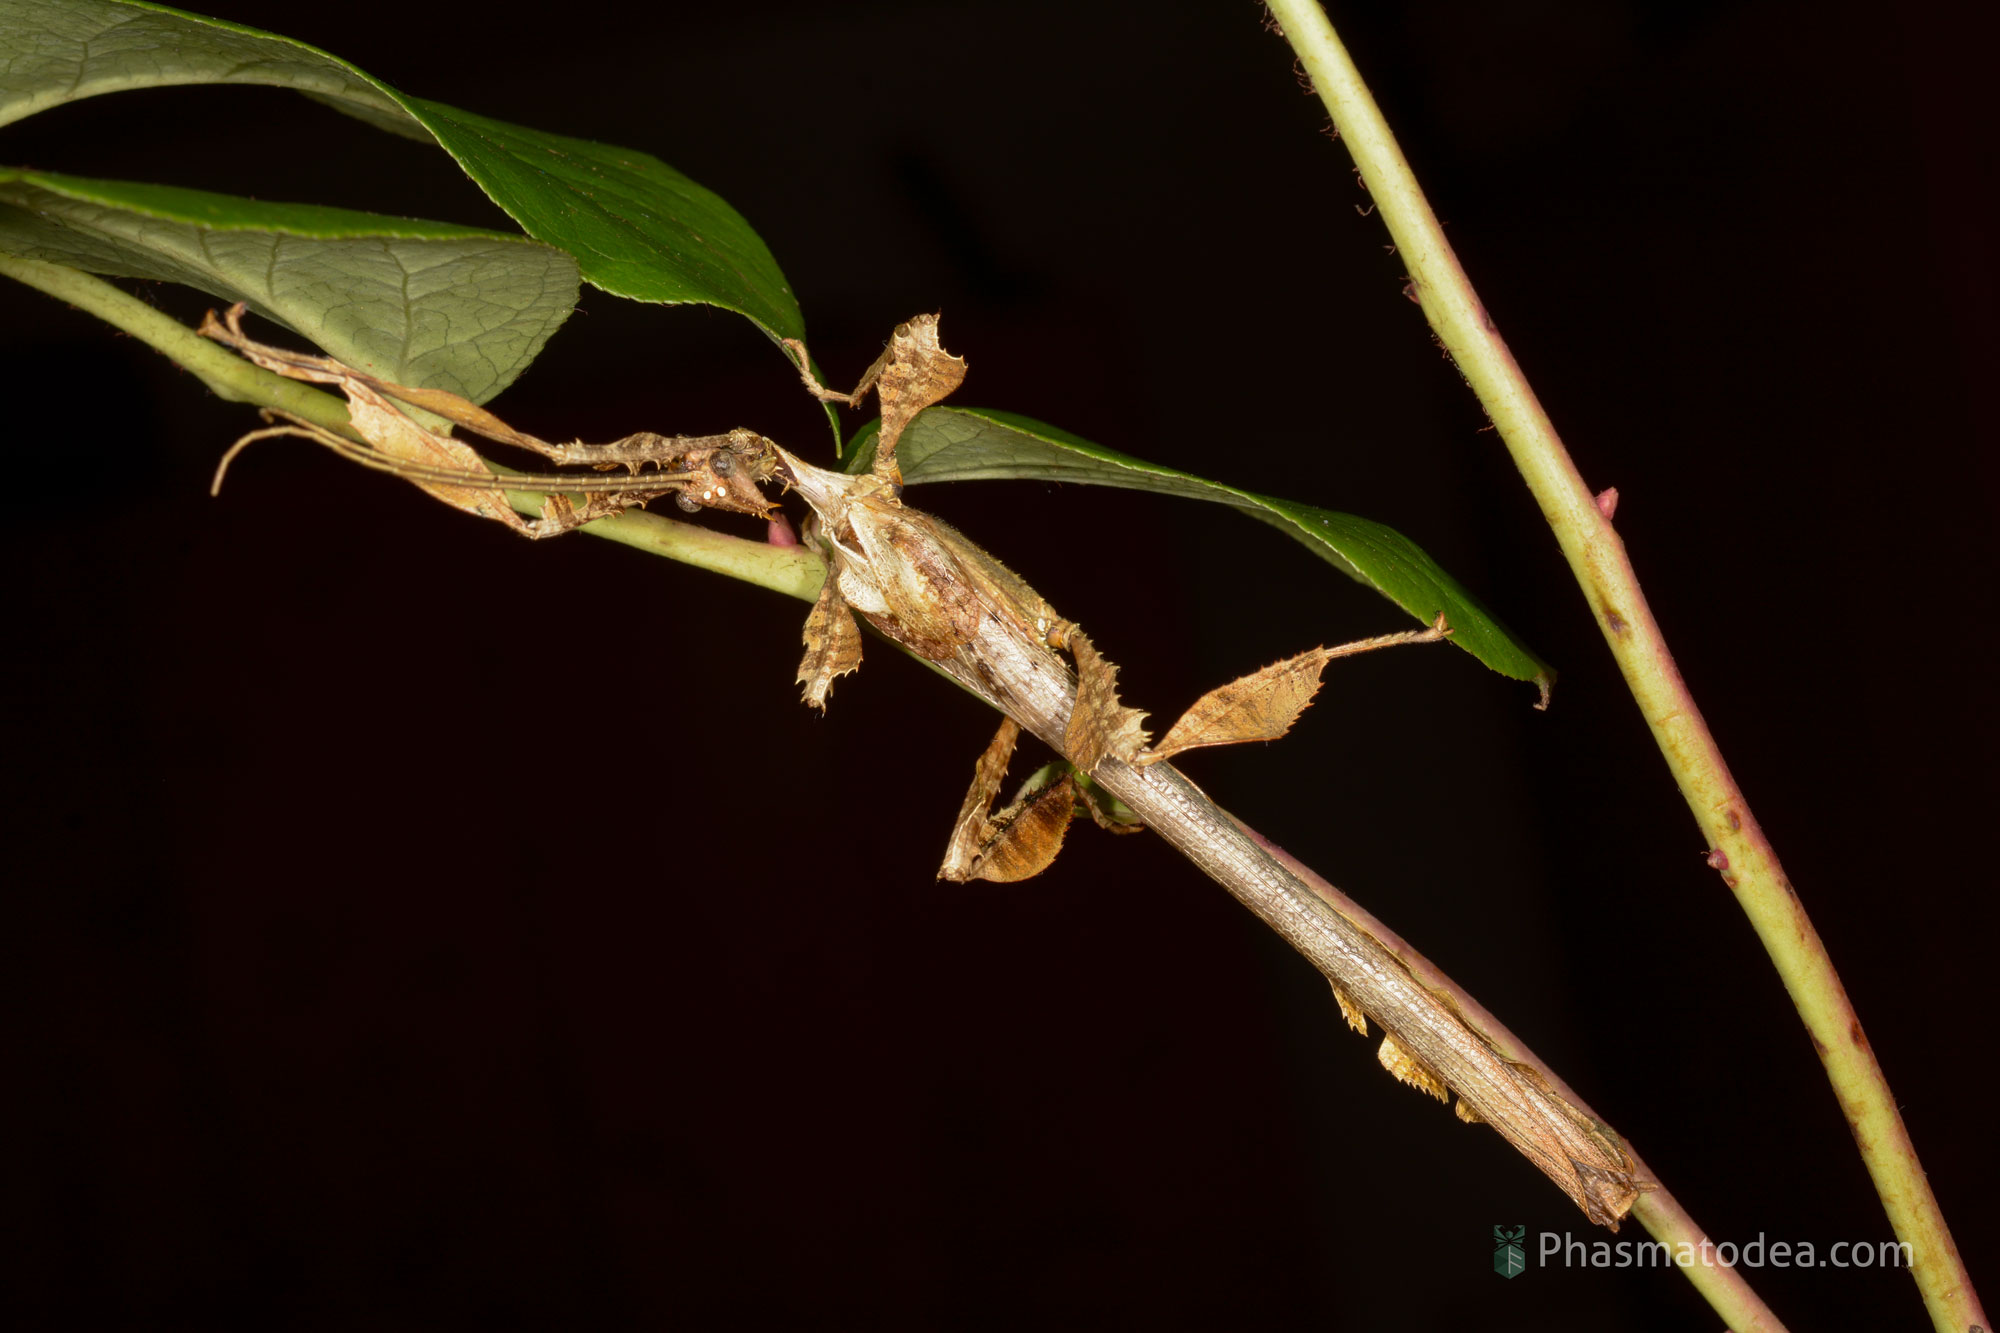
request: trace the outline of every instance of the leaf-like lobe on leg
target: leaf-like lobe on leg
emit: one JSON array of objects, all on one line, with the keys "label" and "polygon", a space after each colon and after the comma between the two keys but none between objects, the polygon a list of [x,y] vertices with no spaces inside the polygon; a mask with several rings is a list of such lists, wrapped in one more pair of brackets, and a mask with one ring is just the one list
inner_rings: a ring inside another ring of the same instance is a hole
[{"label": "leaf-like lobe on leg", "polygon": [[1319,647],[1238,678],[1203,695],[1170,729],[1160,743],[1134,761],[1141,765],[1158,762],[1182,751],[1202,747],[1278,739],[1287,733],[1318,692],[1325,664],[1332,659],[1397,645],[1440,641],[1450,633],[1442,614],[1430,629],[1385,635],[1331,647]]},{"label": "leaf-like lobe on leg", "polygon": [[1364,1037],[1368,1035],[1368,1026],[1365,1014],[1342,989],[1337,983],[1330,983],[1332,992],[1344,1019],[1352,1030]]},{"label": "leaf-like lobe on leg", "polygon": [[887,349],[863,381],[863,389],[872,382],[881,411],[881,426],[876,448],[876,468],[878,475],[892,463],[894,450],[905,427],[917,413],[949,396],[963,381],[967,370],[964,360],[943,350],[938,337],[938,315],[922,314],[897,327]]},{"label": "leaf-like lobe on leg", "polygon": [[1021,731],[1017,724],[1007,718],[977,762],[974,777],[957,818],[938,878],[959,883],[978,878],[1002,883],[1028,879],[1047,867],[1058,853],[1077,801],[1074,780],[1067,774],[1049,786],[1019,800],[995,818],[988,816]]},{"label": "leaf-like lobe on leg", "polygon": [[1010,719],[1003,720],[995,736],[976,763],[974,777],[954,826],[938,878],[960,883],[972,878],[972,868],[981,847],[990,834],[989,813],[1018,740],[1020,727]]},{"label": "leaf-like lobe on leg", "polygon": [[1066,632],[1066,643],[1078,670],[1078,692],[1066,728],[1065,745],[1070,761],[1088,776],[1102,759],[1111,755],[1131,762],[1145,746],[1149,737],[1141,725],[1146,713],[1121,705],[1116,691],[1116,666],[1103,658],[1080,630],[1071,625]]},{"label": "leaf-like lobe on leg", "polygon": [[885,349],[848,394],[827,390],[814,375],[805,344],[793,338],[781,340],[795,355],[806,390],[821,400],[858,405],[870,389],[875,389],[882,414],[872,474],[892,485],[901,486],[901,474],[893,456],[901,433],[915,414],[949,396],[964,381],[966,362],[942,349],[937,336],[938,315],[923,313],[896,327]]},{"label": "leaf-like lobe on leg", "polygon": [[1442,1101],[1450,1101],[1450,1092],[1442,1078],[1432,1069],[1396,1043],[1393,1036],[1385,1036],[1378,1051],[1378,1058],[1383,1067],[1400,1081]]},{"label": "leaf-like lobe on leg", "polygon": [[1047,868],[1057,856],[1076,807],[1075,780],[1066,773],[1061,779],[1001,813],[994,821],[995,831],[982,848],[972,868],[972,877],[998,882],[1014,882],[1031,878]]},{"label": "leaf-like lobe on leg", "polygon": [[1202,696],[1169,730],[1161,742],[1136,761],[1148,765],[1192,748],[1277,739],[1286,734],[1320,689],[1323,669],[1331,654],[1325,648],[1316,648],[1226,683]]},{"label": "leaf-like lobe on leg", "polygon": [[805,624],[802,636],[805,648],[796,679],[804,685],[803,702],[824,712],[826,698],[834,679],[857,669],[862,657],[862,640],[858,625],[840,591],[838,578],[830,571]]}]

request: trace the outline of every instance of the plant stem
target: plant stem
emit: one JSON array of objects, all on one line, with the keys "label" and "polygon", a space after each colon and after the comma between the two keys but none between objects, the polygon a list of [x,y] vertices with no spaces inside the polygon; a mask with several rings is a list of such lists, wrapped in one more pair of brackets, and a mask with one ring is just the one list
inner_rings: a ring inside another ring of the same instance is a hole
[{"label": "plant stem", "polygon": [[348,414],[343,400],[262,370],[107,281],[72,268],[0,253],[0,273],[90,313],[144,342],[201,379],[209,389],[224,399],[283,410],[332,431],[348,432]]},{"label": "plant stem", "polygon": [[1556,536],[1627,683],[1712,851],[1710,859],[1748,916],[1808,1029],[1897,1236],[1911,1246],[1913,1275],[1939,1331],[1986,1327],[1984,1315],[1877,1061],[1822,943],[1746,803],[1674,662],[1609,517],[1601,511],[1467,278],[1371,95],[1316,0],[1268,0],[1272,11],[1333,118],[1413,280],[1413,295],[1497,428]]}]

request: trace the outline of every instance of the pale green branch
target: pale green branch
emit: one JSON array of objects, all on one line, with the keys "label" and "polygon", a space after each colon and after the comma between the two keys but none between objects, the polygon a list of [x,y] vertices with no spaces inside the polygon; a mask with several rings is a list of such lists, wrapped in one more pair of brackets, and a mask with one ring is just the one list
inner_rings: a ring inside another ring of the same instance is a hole
[{"label": "pale green branch", "polygon": [[[1425,315],[1493,421],[1555,535],[1636,701],[1712,850],[1711,860],[1739,900],[1805,1022],[1898,1238],[1912,1246],[1912,1271],[1937,1329],[1960,1332],[1987,1322],[1890,1092],[1827,952],[1732,776],[1667,648],[1609,516],[1601,511],[1460,265],[1369,91],[1316,0],[1269,0],[1269,6],[1325,103],[1402,258]],[[1671,1224],[1655,1194],[1633,1210],[1650,1229]],[[1732,1321],[1716,1292],[1703,1292]]]}]

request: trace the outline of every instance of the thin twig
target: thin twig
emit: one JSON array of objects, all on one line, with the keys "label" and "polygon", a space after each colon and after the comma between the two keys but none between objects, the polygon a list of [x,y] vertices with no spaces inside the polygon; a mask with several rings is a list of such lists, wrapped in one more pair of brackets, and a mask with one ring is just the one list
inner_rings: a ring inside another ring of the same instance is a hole
[{"label": "thin twig", "polygon": [[1675,664],[1608,514],[1595,501],[1466,276],[1370,93],[1316,0],[1269,0],[1271,10],[1314,81],[1412,278],[1409,290],[1482,403],[1552,528],[1607,642],[1711,849],[1711,859],[1754,927],[1807,1027],[1898,1238],[1911,1245],[1913,1274],[1938,1329],[1958,1332],[1987,1323],[1889,1088],[1825,948],[1744,799]]}]

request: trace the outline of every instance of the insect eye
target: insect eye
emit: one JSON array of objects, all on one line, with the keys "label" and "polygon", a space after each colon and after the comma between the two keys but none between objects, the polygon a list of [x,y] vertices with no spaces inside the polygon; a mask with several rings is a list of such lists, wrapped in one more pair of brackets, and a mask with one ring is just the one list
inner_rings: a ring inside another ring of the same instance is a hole
[{"label": "insect eye", "polygon": [[692,494],[686,491],[676,493],[676,502],[683,511],[691,514],[701,511],[702,503]]},{"label": "insect eye", "polygon": [[732,455],[725,451],[718,451],[709,461],[708,467],[716,475],[720,477],[727,477],[734,471],[735,461]]}]

